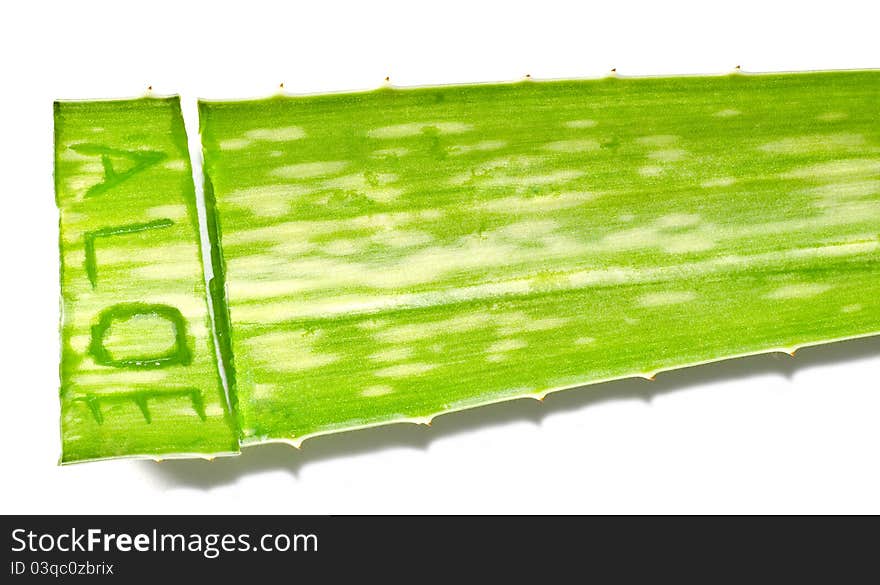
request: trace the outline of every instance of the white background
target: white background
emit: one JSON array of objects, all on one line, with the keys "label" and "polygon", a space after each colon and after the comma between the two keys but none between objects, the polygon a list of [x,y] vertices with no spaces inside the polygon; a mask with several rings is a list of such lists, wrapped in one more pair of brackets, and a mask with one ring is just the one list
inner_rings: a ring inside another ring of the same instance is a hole
[{"label": "white background", "polygon": [[529,399],[438,418],[432,429],[403,425],[314,439],[300,452],[277,445],[250,448],[239,458],[209,462],[114,461],[58,468],[58,268],[52,174],[52,100],[56,98],[135,96],[151,84],[158,93],[180,93],[184,99],[261,96],[273,93],[282,81],[291,93],[374,88],[387,76],[398,85],[541,78],[602,76],[614,66],[623,75],[729,72],[738,63],[747,71],[880,67],[879,12],[875,2],[634,2],[456,2],[319,2],[270,4],[251,0],[194,7],[188,1],[4,3],[0,11],[0,159],[2,163],[0,237],[3,270],[0,282],[0,420],[2,424],[0,513],[173,513],[784,512],[880,512],[880,337],[803,350],[795,357],[767,355],[660,375],[656,382],[626,381],[552,395],[543,406]]}]

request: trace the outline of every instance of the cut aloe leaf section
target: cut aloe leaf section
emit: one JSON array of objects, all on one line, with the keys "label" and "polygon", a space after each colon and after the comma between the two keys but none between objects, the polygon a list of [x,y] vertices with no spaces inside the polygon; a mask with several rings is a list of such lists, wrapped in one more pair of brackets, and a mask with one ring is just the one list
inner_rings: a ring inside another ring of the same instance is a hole
[{"label": "cut aloe leaf section", "polygon": [[426,421],[444,412],[616,378],[653,375],[659,371],[760,352],[781,350],[880,332],[880,115],[880,72],[849,72],[544,82],[427,88],[199,104],[215,271],[226,279],[229,322],[222,329],[244,442],[284,440],[296,443],[312,435],[399,421]]},{"label": "cut aloe leaf section", "polygon": [[187,142],[178,97],[116,101],[56,102],[55,106],[55,185],[60,217],[62,320],[61,386],[63,463],[121,456],[208,456],[238,452],[238,435],[226,399],[216,361],[200,254],[198,224]]}]

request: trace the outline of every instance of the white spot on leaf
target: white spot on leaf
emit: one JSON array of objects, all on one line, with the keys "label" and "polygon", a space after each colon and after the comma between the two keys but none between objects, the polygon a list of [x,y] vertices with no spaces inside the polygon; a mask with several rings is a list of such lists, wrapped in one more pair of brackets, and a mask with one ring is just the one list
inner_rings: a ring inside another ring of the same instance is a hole
[{"label": "white spot on leaf", "polygon": [[271,171],[272,175],[284,178],[297,179],[311,178],[332,175],[338,173],[349,164],[344,161],[320,161],[289,165],[277,168]]},{"label": "white spot on leaf", "polygon": [[491,177],[480,181],[484,186],[511,187],[519,187],[538,186],[555,184],[559,184],[571,181],[584,175],[584,171],[570,170],[560,170],[545,174],[540,174],[516,176],[511,175]]},{"label": "white spot on leaf", "polygon": [[460,155],[475,152],[485,152],[500,149],[506,146],[507,142],[502,140],[490,140],[488,141],[483,141],[472,144],[451,145],[447,150],[451,155]]},{"label": "white spot on leaf", "polygon": [[647,155],[649,159],[661,162],[674,162],[684,158],[687,152],[682,149],[665,149],[651,152]]},{"label": "white spot on leaf", "polygon": [[677,305],[683,303],[687,303],[697,298],[697,294],[690,291],[669,291],[665,292],[648,293],[640,296],[636,302],[641,307],[659,307],[667,305]]},{"label": "white spot on leaf", "polygon": [[564,123],[563,125],[568,128],[577,129],[582,129],[595,127],[598,123],[594,120],[590,119],[579,119],[577,120],[571,120]]},{"label": "white spot on leaf", "polygon": [[760,145],[759,150],[774,154],[803,154],[842,151],[861,151],[865,144],[864,136],[857,134],[819,134],[793,137]]},{"label": "white spot on leaf", "polygon": [[372,361],[381,362],[379,363],[401,361],[407,359],[411,356],[413,352],[412,348],[404,346],[390,348],[373,353],[369,357]]},{"label": "white spot on leaf", "polygon": [[338,361],[341,357],[335,354],[316,350],[314,344],[320,337],[320,332],[307,332],[302,329],[292,331],[277,331],[243,339],[241,343],[246,349],[245,355],[257,361],[269,369],[284,372],[298,372],[318,368]]},{"label": "white spot on leaf", "polygon": [[426,132],[434,131],[440,134],[459,134],[473,130],[473,125],[457,122],[422,122],[420,123],[408,123],[377,128],[368,131],[367,135],[373,138],[378,138],[382,139],[412,137],[421,135]]},{"label": "white spot on leaf", "polygon": [[638,169],[639,174],[646,177],[653,177],[662,174],[663,168],[658,166],[652,165],[648,165],[642,167]]},{"label": "white spot on leaf", "polygon": [[776,299],[785,299],[808,298],[816,296],[834,288],[830,285],[818,283],[802,283],[800,284],[787,285],[778,288],[767,295],[767,298]]},{"label": "white spot on leaf", "polygon": [[302,128],[297,126],[287,126],[289,127],[267,128],[261,128],[255,129],[245,132],[245,137],[249,139],[257,141],[284,142],[296,140],[304,138],[306,134]]},{"label": "white spot on leaf", "polygon": [[719,177],[715,178],[706,180],[701,183],[701,187],[706,188],[723,187],[727,187],[732,185],[736,183],[736,179],[733,177]]},{"label": "white spot on leaf", "polygon": [[700,216],[695,214],[677,213],[673,214],[668,214],[661,217],[656,220],[656,225],[661,228],[674,228],[687,227],[697,225],[700,221]]},{"label": "white spot on leaf", "polygon": [[516,339],[503,339],[491,344],[486,351],[488,353],[500,353],[524,348],[529,345],[524,341]]},{"label": "white spot on leaf", "polygon": [[361,391],[361,395],[365,397],[374,397],[381,396],[389,394],[393,392],[393,388],[387,385],[376,385],[365,388]]},{"label": "white spot on leaf", "polygon": [[162,166],[167,169],[172,170],[181,171],[185,171],[187,168],[187,162],[181,159],[166,161]]},{"label": "white spot on leaf", "polygon": [[394,148],[389,148],[376,150],[370,155],[375,158],[394,157],[399,157],[407,155],[411,151],[404,147],[398,147]]},{"label": "white spot on leaf", "polygon": [[637,299],[637,304],[643,307],[664,306],[684,303],[689,302],[697,298],[696,293],[689,291],[670,291],[666,292],[647,293],[641,296]]},{"label": "white spot on leaf", "polygon": [[880,171],[880,159],[848,159],[819,163],[794,169],[781,175],[786,178],[815,179],[847,177],[860,177],[875,178]]},{"label": "white spot on leaf", "polygon": [[219,141],[218,146],[220,150],[225,151],[236,150],[240,150],[248,147],[252,142],[251,140],[240,138],[232,138]]},{"label": "white spot on leaf", "polygon": [[551,142],[543,145],[542,149],[556,152],[589,152],[599,150],[600,146],[598,141],[590,139],[575,139],[573,140],[567,140]]}]

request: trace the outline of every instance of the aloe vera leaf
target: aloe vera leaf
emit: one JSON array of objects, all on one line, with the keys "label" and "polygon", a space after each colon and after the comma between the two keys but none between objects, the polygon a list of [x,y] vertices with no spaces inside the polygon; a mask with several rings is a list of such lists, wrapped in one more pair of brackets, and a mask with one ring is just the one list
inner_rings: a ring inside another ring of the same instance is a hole
[{"label": "aloe vera leaf", "polygon": [[231,332],[226,355],[234,356],[235,389],[243,442],[279,440],[297,443],[312,435],[399,421],[424,422],[441,413],[518,397],[542,397],[549,391],[761,352],[781,350],[880,332],[880,241],[880,71],[540,82],[382,90],[360,93],[199,103],[213,241],[220,248],[214,267],[226,279]]},{"label": "aloe vera leaf", "polygon": [[178,97],[112,101],[60,102],[55,103],[55,187],[60,216],[62,319],[61,395],[63,463],[123,456],[208,456],[238,452],[238,433],[228,408],[215,356],[200,255],[198,223],[187,142]]}]

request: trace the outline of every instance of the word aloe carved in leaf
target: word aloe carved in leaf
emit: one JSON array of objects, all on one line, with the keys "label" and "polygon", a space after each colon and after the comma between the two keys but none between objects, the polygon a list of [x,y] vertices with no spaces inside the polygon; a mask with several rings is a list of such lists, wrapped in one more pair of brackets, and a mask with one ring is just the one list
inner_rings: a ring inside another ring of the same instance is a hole
[{"label": "word aloe carved in leaf", "polygon": [[195,199],[186,140],[178,98],[96,102],[60,102],[55,105],[56,195],[60,212],[61,281],[63,294],[61,383],[63,462],[120,456],[207,455],[238,452],[237,432],[227,409],[216,361],[201,266]]}]

